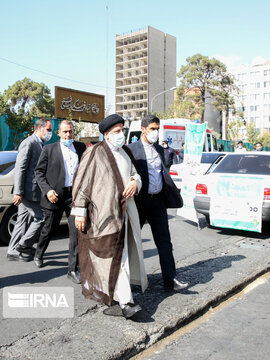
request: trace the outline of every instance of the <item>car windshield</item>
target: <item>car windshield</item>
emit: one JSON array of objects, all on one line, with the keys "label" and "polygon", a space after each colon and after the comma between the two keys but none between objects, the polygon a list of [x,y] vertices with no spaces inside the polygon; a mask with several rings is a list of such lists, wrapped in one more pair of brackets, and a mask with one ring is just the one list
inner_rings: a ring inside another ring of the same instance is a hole
[{"label": "car windshield", "polygon": [[220,153],[215,153],[207,152],[203,152],[202,155],[201,159],[201,163],[207,163],[211,164],[220,156],[224,154]]},{"label": "car windshield", "polygon": [[228,173],[247,174],[270,175],[270,156],[266,155],[246,154],[238,154],[236,155],[227,155],[217,166],[213,171],[215,173]]},{"label": "car windshield", "polygon": [[15,165],[17,154],[17,152],[1,152],[0,155],[0,175],[5,175],[9,173],[14,167]]}]

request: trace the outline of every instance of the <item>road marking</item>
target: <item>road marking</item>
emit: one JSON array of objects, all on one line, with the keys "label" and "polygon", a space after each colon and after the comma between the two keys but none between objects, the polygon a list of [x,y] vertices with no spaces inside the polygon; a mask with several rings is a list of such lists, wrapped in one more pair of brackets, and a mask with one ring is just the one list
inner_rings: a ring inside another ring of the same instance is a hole
[{"label": "road marking", "polygon": [[192,331],[196,327],[208,320],[208,318],[212,316],[227,306],[234,301],[239,300],[246,294],[253,290],[258,286],[263,284],[267,282],[270,277],[270,271],[269,273],[264,274],[248,285],[242,290],[236,294],[232,295],[232,296],[215,307],[208,310],[205,314],[179,329],[172,334],[152,345],[151,346],[132,358],[130,359],[137,360],[142,360],[146,359],[152,355],[157,353],[161,351],[168,345],[172,342],[177,339],[181,336]]}]

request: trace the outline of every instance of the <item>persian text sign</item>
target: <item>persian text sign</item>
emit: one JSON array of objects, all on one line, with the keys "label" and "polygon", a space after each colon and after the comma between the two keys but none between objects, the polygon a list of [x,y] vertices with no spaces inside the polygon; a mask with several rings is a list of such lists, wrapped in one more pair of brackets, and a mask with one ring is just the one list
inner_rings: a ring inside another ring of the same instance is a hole
[{"label": "persian text sign", "polygon": [[104,96],[102,95],[79,91],[71,89],[59,87],[55,87],[55,116],[58,118],[65,118],[70,117],[71,112],[73,120],[79,120],[99,123],[104,117]]},{"label": "persian text sign", "polygon": [[263,183],[263,178],[255,176],[243,177],[244,176],[222,175],[217,180],[215,184],[213,184],[213,191],[211,195],[210,210],[210,222],[213,226],[238,229],[250,231],[261,232],[262,208],[264,188]]}]

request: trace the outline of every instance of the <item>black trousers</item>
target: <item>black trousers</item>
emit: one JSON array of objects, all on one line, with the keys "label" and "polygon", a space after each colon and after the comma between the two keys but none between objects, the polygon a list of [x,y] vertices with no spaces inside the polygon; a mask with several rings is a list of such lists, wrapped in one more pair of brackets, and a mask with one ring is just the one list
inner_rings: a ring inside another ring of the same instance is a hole
[{"label": "black trousers", "polygon": [[154,241],[156,246],[158,250],[161,269],[163,278],[164,286],[167,287],[173,286],[173,280],[175,277],[176,272],[172,246],[169,228],[167,210],[160,194],[152,196],[148,194],[144,199],[144,201],[136,202],[139,214],[141,228],[144,225],[146,220],[149,222],[153,236]]},{"label": "black trousers", "polygon": [[44,209],[45,217],[45,222],[40,234],[40,235],[36,250],[35,257],[42,259],[51,239],[52,228],[53,229],[58,226],[61,220],[63,213],[65,212],[68,220],[69,234],[69,246],[68,267],[68,271],[76,271],[78,267],[78,247],[77,230],[75,226],[75,220],[74,216],[70,215],[71,211],[72,203],[72,197],[71,190],[66,190],[62,199],[58,202],[58,208],[53,210],[48,209]]}]

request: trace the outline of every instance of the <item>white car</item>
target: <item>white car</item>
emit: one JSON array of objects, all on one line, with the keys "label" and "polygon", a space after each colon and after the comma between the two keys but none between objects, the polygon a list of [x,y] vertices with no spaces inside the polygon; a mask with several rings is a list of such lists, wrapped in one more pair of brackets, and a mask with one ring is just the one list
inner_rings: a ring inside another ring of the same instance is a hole
[{"label": "white car", "polygon": [[[203,152],[202,155],[201,159],[201,163],[199,171],[199,174],[204,174],[212,164],[218,160],[219,161],[223,157],[224,157],[225,153],[217,152]],[[182,176],[184,164],[180,163],[181,164],[173,164],[170,168],[170,174],[176,186],[180,189],[181,189],[182,181]]]},{"label": "white car", "polygon": [[[210,167],[208,171],[198,179],[196,187],[196,194],[194,200],[194,205],[197,212],[203,214],[209,219],[210,202],[213,195],[213,186],[221,177],[233,175],[237,179],[239,179],[244,186],[245,182],[243,178],[248,180],[251,176],[258,175],[262,182],[263,194],[260,195],[263,197],[262,212],[262,221],[270,222],[270,152],[247,152],[243,153],[227,153],[219,163],[214,167]],[[219,206],[223,206],[222,202]]]},{"label": "white car", "polygon": [[13,205],[12,201],[13,199],[13,195],[12,193],[14,181],[14,169],[17,155],[18,151],[0,151],[0,242],[5,244],[9,244],[10,236],[17,218],[17,207]]}]

